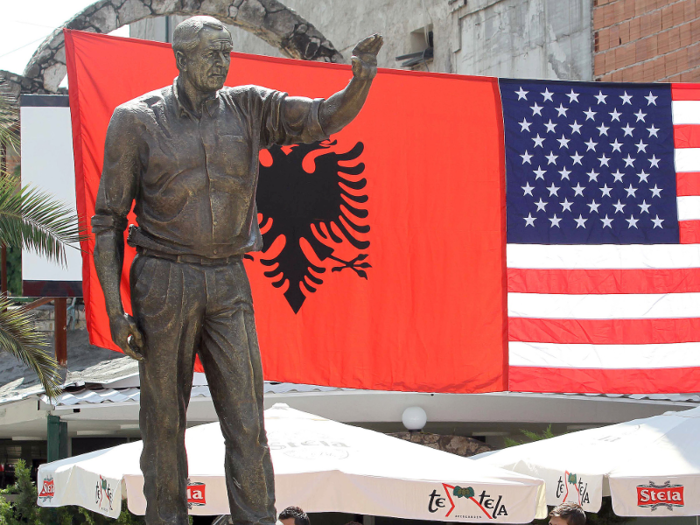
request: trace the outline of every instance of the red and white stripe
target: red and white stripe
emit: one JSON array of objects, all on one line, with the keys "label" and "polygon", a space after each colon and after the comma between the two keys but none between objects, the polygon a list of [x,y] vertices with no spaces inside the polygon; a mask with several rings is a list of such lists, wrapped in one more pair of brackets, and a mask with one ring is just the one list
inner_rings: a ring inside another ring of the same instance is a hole
[{"label": "red and white stripe", "polygon": [[672,106],[674,129],[675,163],[677,178],[678,212],[681,243],[700,243],[700,86],[695,84],[673,84],[672,89]]},{"label": "red and white stripe", "polygon": [[700,232],[700,84],[672,85],[672,102],[677,180],[677,198],[681,245],[550,245],[511,244],[507,246],[509,339],[509,387],[511,391],[633,393],[700,392]]}]

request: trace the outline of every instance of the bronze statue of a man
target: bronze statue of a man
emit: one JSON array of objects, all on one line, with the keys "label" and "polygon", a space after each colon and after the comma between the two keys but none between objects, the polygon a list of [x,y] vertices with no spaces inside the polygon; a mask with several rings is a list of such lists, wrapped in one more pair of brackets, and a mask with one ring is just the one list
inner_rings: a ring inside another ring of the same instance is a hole
[{"label": "bronze statue of a man", "polygon": [[[376,56],[383,42],[378,34],[361,41],[353,51],[353,78],[347,87],[325,100],[303,98],[256,86],[223,87],[229,69],[232,40],[227,28],[214,18],[199,16],[184,21],[174,30],[173,47],[179,73],[173,84],[118,106],[111,119],[106,140],[104,165],[92,225],[96,237],[95,264],[104,293],[113,340],[125,353],[139,361],[141,384],[140,426],[144,446],[141,460],[147,504],[146,523],[187,525],[186,493],[188,472],[184,438],[195,356],[200,355],[226,443],[225,471],[232,520],[238,524],[273,524],[275,520],[273,471],[263,422],[263,377],[254,320],[251,293],[242,260],[244,253],[262,248],[255,203],[260,149],[276,144],[306,143],[322,140],[346,126],[361,110],[376,72]],[[124,313],[120,290],[126,218],[134,202],[139,227],[130,226],[128,242],[138,250],[131,269],[132,317]]]}]

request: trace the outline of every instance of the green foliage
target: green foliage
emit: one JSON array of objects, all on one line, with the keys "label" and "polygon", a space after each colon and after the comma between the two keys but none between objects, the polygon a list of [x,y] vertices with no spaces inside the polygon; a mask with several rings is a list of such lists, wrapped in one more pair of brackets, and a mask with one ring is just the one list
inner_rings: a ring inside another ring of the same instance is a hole
[{"label": "green foliage", "polygon": [[0,144],[8,150],[20,151],[18,128],[19,121],[17,109],[17,99],[4,90],[0,92]]},{"label": "green foliage", "polygon": [[[145,524],[144,519],[123,510],[118,519],[112,519],[76,506],[69,506],[54,508],[38,507],[37,502],[38,493],[36,486],[31,480],[30,469],[26,467],[24,461],[20,460],[15,468],[16,483],[6,489],[0,490],[0,525],[141,525]],[[3,496],[9,494],[17,494],[17,500],[11,504]]]},{"label": "green foliage", "polygon": [[1,494],[0,496],[0,525],[10,525],[11,521],[8,521],[8,516],[12,515],[13,511],[12,506]]},{"label": "green foliage", "polygon": [[66,248],[77,243],[81,238],[77,217],[65,204],[49,195],[29,186],[18,188],[13,177],[0,178],[0,243],[10,246],[33,251],[44,257],[62,264],[66,264]]},{"label": "green foliage", "polygon": [[8,299],[0,296],[0,349],[13,355],[19,360],[23,362],[36,373],[46,392],[51,397],[55,397],[60,391],[60,377],[58,373],[56,359],[50,354],[45,351],[47,343],[43,335],[36,330],[31,312],[21,307],[13,307]]},{"label": "green foliage", "polygon": [[15,472],[16,479],[15,488],[17,498],[14,504],[16,513],[27,522],[32,523],[38,519],[40,514],[40,510],[36,503],[37,499],[37,492],[35,484],[32,482],[31,477],[30,469],[26,467],[23,461],[18,463]]},{"label": "green foliage", "polygon": [[22,296],[21,252],[20,248],[10,246],[6,249],[7,255],[8,291],[10,295],[18,296]]},{"label": "green foliage", "polygon": [[[21,264],[22,260],[21,253],[22,251],[20,247],[10,246],[6,246],[7,260],[7,271],[8,291],[10,295],[18,296],[22,296],[22,281]],[[21,175],[21,168],[20,164],[17,164],[12,173],[12,177],[19,182]]]},{"label": "green foliage", "polygon": [[[543,432],[539,433],[533,432],[528,430],[522,429],[520,431],[530,442],[539,441],[539,440],[553,438],[554,435],[551,429],[551,423]],[[524,443],[511,438],[506,437],[504,440],[505,447],[510,447],[520,445]]]}]

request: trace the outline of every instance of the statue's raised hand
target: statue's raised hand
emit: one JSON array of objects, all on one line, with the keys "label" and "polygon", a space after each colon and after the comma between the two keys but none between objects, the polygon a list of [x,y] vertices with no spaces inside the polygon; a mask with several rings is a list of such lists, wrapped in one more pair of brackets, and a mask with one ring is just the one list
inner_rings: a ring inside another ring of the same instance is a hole
[{"label": "statue's raised hand", "polygon": [[377,55],[383,44],[383,37],[377,33],[364,39],[357,44],[353,50],[352,63],[352,68],[354,77],[361,80],[372,80],[376,74],[377,70]]}]

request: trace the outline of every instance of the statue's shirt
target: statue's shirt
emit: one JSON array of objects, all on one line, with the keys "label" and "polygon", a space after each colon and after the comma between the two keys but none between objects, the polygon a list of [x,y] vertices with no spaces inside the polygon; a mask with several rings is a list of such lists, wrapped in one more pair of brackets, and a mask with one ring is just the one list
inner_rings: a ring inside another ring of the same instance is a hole
[{"label": "statue's shirt", "polygon": [[286,93],[255,86],[225,87],[205,102],[201,117],[197,117],[184,103],[176,80],[173,85],[142,96],[119,106],[114,112],[107,133],[104,164],[92,225],[95,234],[109,230],[124,231],[133,201],[140,230],[133,244],[159,249],[165,253],[194,255],[209,258],[222,258],[261,249],[262,245],[255,204],[259,165],[259,150],[275,144],[309,143],[327,138],[320,125],[318,113],[322,99],[302,99],[295,96],[292,110]]}]

